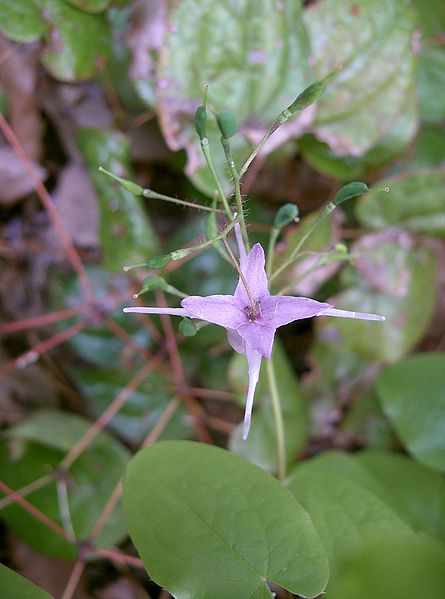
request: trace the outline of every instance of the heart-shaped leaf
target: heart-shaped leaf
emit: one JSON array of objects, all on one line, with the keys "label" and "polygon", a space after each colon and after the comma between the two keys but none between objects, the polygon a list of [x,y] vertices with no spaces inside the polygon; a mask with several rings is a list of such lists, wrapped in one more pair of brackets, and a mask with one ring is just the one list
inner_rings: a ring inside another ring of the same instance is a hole
[{"label": "heart-shaped leaf", "polygon": [[196,599],[225,599],[229,597],[249,597],[253,599],[272,597],[267,580],[297,594],[310,598],[322,592],[327,578],[326,557],[309,517],[292,495],[269,474],[234,454],[213,446],[183,441],[166,441],[144,449],[138,453],[129,465],[124,483],[124,508],[131,536],[151,577],[179,599],[192,596]]}]

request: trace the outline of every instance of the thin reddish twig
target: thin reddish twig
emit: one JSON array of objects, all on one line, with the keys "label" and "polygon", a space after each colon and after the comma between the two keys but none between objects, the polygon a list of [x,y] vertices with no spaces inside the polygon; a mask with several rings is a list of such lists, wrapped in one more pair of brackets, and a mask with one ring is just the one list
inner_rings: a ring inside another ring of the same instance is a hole
[{"label": "thin reddish twig", "polygon": [[30,364],[38,360],[41,354],[50,350],[72,337],[78,333],[87,326],[86,321],[82,321],[41,342],[37,343],[31,348],[17,357],[4,364],[0,371],[0,375],[5,375],[17,368],[24,368]]},{"label": "thin reddish twig", "polygon": [[93,303],[94,297],[92,286],[82,261],[62,220],[45,186],[38,176],[32,163],[12,129],[2,114],[0,112],[0,127],[5,137],[19,158],[28,174],[33,184],[34,188],[47,212],[55,231],[61,243],[72,266],[78,276],[85,294],[87,303]]},{"label": "thin reddish twig", "polygon": [[[22,497],[26,496],[37,490],[38,490],[51,483],[54,479],[52,474],[47,474],[37,479],[15,491],[19,495]],[[0,500],[0,510],[1,510],[11,504],[16,502],[12,496],[7,496]]]},{"label": "thin reddish twig", "polygon": [[57,534],[67,540],[67,536],[65,530],[60,526],[49,518],[42,512],[18,493],[9,487],[7,484],[0,480],[0,490],[13,499],[15,503],[16,503],[32,516]]},{"label": "thin reddish twig", "polygon": [[161,355],[158,354],[142,367],[124,388],[116,397],[104,412],[99,417],[85,434],[67,454],[60,464],[60,468],[64,470],[68,469],[78,458],[94,439],[109,423],[112,419],[119,411],[149,374],[158,366],[162,359]]},{"label": "thin reddish twig", "polygon": [[9,45],[3,52],[0,56],[0,66],[19,48],[19,44],[9,44]]},{"label": "thin reddish twig", "polygon": [[140,447],[145,447],[155,443],[165,428],[165,427],[175,412],[178,407],[180,403],[179,399],[177,397],[173,397],[169,402],[152,429],[142,443]]},{"label": "thin reddish twig", "polygon": [[122,480],[120,479],[113,490],[99,517],[96,521],[90,533],[89,538],[89,542],[94,542],[101,532],[114,510],[121,497],[122,493]]},{"label": "thin reddish twig", "polygon": [[84,306],[61,310],[20,320],[18,321],[0,324],[0,334],[6,334],[34,328],[41,327],[79,315],[84,310]]},{"label": "thin reddish twig", "polygon": [[143,561],[136,557],[130,556],[116,549],[104,549],[95,547],[91,550],[94,554],[98,556],[109,560],[118,564],[123,564],[138,568],[144,569]]},{"label": "thin reddish twig", "polygon": [[82,556],[75,563],[68,580],[61,599],[71,599],[76,591],[86,565],[85,560]]},{"label": "thin reddish twig", "polygon": [[132,347],[139,352],[143,354],[146,359],[150,359],[151,357],[150,353],[131,336],[123,327],[112,318],[108,316],[104,315],[103,320],[110,330],[118,337],[128,346]]}]

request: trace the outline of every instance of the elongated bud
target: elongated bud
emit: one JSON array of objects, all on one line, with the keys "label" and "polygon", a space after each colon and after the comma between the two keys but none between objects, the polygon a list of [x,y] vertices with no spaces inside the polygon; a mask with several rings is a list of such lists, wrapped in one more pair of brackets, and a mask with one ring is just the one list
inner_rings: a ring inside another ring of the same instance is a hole
[{"label": "elongated bud", "polygon": [[328,82],[331,79],[340,71],[342,67],[338,67],[322,80],[318,82],[313,83],[302,92],[286,110],[291,114],[304,109],[316,102],[321,96],[325,90]]},{"label": "elongated bud", "polygon": [[170,253],[166,255],[162,255],[151,258],[144,264],[145,267],[151,269],[155,269],[162,268],[167,265],[167,264],[173,260],[173,259]]},{"label": "elongated bud", "polygon": [[281,229],[297,219],[299,212],[298,206],[296,204],[288,203],[280,207],[275,217],[274,224],[274,228]]},{"label": "elongated bud", "polygon": [[136,299],[141,295],[150,291],[157,289],[161,289],[165,290],[169,287],[167,283],[161,276],[152,275],[154,276],[149,276],[144,279],[142,285],[141,289],[136,293],[132,296]]},{"label": "elongated bud", "polygon": [[234,114],[228,111],[222,111],[216,115],[217,123],[223,138],[226,139],[230,139],[236,133],[238,129],[238,125],[237,120]]},{"label": "elongated bud", "polygon": [[134,195],[139,196],[143,195],[144,189],[139,185],[129,180],[120,177],[108,171],[101,166],[99,166],[99,171],[106,174],[115,180],[124,188]]},{"label": "elongated bud", "polygon": [[189,337],[195,336],[199,330],[199,329],[196,325],[191,319],[187,318],[183,318],[180,323],[179,326],[179,331],[180,331],[182,335]]},{"label": "elongated bud", "polygon": [[194,120],[195,124],[195,129],[200,139],[203,139],[207,137],[206,133],[207,115],[206,107],[203,105],[199,105],[196,111]]},{"label": "elongated bud", "polygon": [[337,192],[332,201],[333,204],[337,206],[347,200],[362,194],[368,190],[368,186],[362,182],[351,182],[344,186]]}]

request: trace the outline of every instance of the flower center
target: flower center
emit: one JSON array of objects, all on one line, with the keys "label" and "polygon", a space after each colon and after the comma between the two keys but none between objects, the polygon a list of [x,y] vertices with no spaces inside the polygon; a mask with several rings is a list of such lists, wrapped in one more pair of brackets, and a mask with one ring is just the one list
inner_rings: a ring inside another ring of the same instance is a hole
[{"label": "flower center", "polygon": [[254,322],[256,319],[257,312],[259,309],[260,304],[259,300],[254,300],[253,304],[251,306],[250,304],[244,307],[244,311],[249,321],[250,322]]}]

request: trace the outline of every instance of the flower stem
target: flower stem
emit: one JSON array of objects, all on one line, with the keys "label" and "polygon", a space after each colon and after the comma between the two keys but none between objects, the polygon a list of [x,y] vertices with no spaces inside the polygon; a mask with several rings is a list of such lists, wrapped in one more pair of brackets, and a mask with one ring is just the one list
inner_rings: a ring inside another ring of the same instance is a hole
[{"label": "flower stem", "polygon": [[289,257],[270,275],[269,281],[271,281],[292,264],[298,256],[302,247],[306,241],[316,228],[336,207],[336,206],[333,202],[329,202],[326,206],[323,207],[318,216],[314,222],[302,237],[297,245],[294,249]]},{"label": "flower stem", "polygon": [[286,109],[280,114],[249,156],[242,167],[239,173],[239,179],[241,180],[250,165],[259,153],[273,133],[283,124],[288,120],[291,115]]},{"label": "flower stem", "polygon": [[247,232],[244,216],[240,184],[240,177],[236,168],[233,158],[229,139],[222,137],[221,140],[234,185],[237,208],[237,212],[240,217],[240,226],[246,250],[248,253],[250,250],[250,245]]},{"label": "flower stem", "polygon": [[211,156],[209,143],[207,137],[201,139],[201,148],[206,161],[208,167],[211,173],[217,188],[219,198],[221,202],[224,207],[224,211],[229,218],[232,218],[232,213],[230,208],[224,191],[214,166],[213,161]]},{"label": "flower stem", "polygon": [[277,449],[277,475],[280,482],[284,482],[286,475],[285,435],[283,417],[274,368],[273,358],[266,360],[267,376],[270,395],[275,422]]},{"label": "flower stem", "polygon": [[270,278],[272,272],[273,264],[273,258],[275,246],[279,235],[280,231],[277,227],[273,227],[270,232],[268,246],[267,254],[266,273],[268,278]]}]

